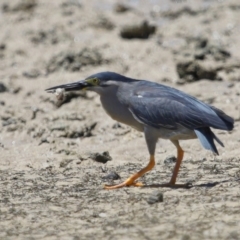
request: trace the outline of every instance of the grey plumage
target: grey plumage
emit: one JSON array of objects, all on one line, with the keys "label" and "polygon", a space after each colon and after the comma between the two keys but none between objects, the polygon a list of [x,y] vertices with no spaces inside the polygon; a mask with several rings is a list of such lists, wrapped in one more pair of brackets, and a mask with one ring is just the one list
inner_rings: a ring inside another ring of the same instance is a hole
[{"label": "grey plumage", "polygon": [[[197,137],[200,141],[203,147],[218,155],[218,151],[215,145],[214,140],[222,146],[224,146],[220,139],[212,132],[211,128],[231,131],[234,126],[234,120],[222,111],[197,99],[196,98],[176,89],[160,84],[144,80],[140,80],[129,78],[119,74],[111,72],[102,72],[90,76],[83,80],[71,84],[61,85],[47,89],[47,91],[53,91],[59,88],[63,88],[67,91],[85,89],[97,92],[100,96],[102,104],[107,113],[114,119],[131,126],[140,131],[144,132],[150,155],[154,156],[156,143],[158,138],[170,139],[178,149],[178,156],[179,162],[176,166],[172,178],[170,182],[175,184],[176,177],[183,155],[183,151],[178,142],[179,140],[192,139]],[[131,185],[135,181],[131,180]],[[138,178],[134,175],[133,179]]]},{"label": "grey plumage", "polygon": [[[90,76],[85,80],[90,79],[97,78],[104,81],[112,80],[122,82],[133,83],[134,89],[128,94],[127,98],[120,97],[120,102],[128,107],[130,111],[138,121],[146,125],[152,126],[153,128],[160,129],[177,130],[183,127],[194,131],[202,144],[203,147],[214,152],[214,153],[219,154],[213,140],[214,139],[222,146],[223,146],[222,142],[217,138],[209,128],[210,127],[217,129],[232,131],[234,120],[222,111],[199,100],[194,97],[176,89],[160,84],[143,80],[132,79],[113,72],[101,72]],[[74,83],[66,84],[47,89],[49,91],[59,88],[63,88],[67,91],[82,89],[84,81],[79,81]],[[119,92],[125,92],[121,88],[121,84],[120,87]]]}]

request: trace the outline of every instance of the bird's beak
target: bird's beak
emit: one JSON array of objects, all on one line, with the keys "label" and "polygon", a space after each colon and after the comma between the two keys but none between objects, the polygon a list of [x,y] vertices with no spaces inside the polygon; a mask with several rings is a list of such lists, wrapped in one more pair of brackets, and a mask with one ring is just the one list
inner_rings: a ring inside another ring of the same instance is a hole
[{"label": "bird's beak", "polygon": [[66,91],[73,91],[86,89],[88,87],[92,85],[90,84],[84,80],[82,80],[80,81],[67,84],[60,85],[49,88],[44,91],[46,91],[50,93],[54,93],[57,89],[64,89]]}]

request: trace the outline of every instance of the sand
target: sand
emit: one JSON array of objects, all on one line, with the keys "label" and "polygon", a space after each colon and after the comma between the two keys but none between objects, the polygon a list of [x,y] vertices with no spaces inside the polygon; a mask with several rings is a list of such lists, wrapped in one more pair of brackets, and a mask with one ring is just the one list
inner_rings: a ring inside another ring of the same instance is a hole
[{"label": "sand", "polygon": [[[240,137],[239,133],[240,109],[239,105],[240,85],[240,25],[240,6],[238,0],[220,1],[170,1],[165,0],[149,1],[122,1],[125,7],[115,9],[117,1],[67,1],[1,0],[0,8],[0,160],[0,239],[115,239],[178,239],[182,240],[199,239],[240,239]],[[132,187],[109,191],[103,189],[104,184],[117,184],[146,165],[149,157],[143,135],[127,126],[120,124],[108,117],[102,108],[98,96],[88,92],[74,93],[68,96],[65,103],[59,105],[55,95],[44,92],[46,88],[83,79],[92,74],[102,71],[114,71],[134,78],[150,80],[177,88],[221,109],[235,119],[235,129],[231,132],[213,130],[225,144],[225,148],[218,146],[219,156],[215,156],[210,152],[202,148],[198,140],[182,141],[181,145],[185,152],[184,159],[178,179],[179,183],[191,182],[193,187],[189,189],[153,188],[148,185],[169,182],[174,165],[171,156],[176,155],[176,149],[169,141],[159,140],[156,152],[156,167],[140,180],[149,186],[142,188]],[[120,33],[129,25],[140,25],[145,21],[156,29],[143,38],[123,39]],[[110,156],[107,163],[98,162],[94,157],[108,151]],[[149,205],[149,198],[155,194],[163,195],[163,200]],[[108,176],[114,173],[118,174],[121,179],[113,180]]]}]

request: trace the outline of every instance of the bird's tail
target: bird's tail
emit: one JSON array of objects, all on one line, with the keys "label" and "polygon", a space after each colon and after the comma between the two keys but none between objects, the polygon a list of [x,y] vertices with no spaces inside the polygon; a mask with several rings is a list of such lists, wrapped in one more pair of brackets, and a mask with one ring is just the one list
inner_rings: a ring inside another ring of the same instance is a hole
[{"label": "bird's tail", "polygon": [[219,109],[212,106],[211,105],[212,110],[217,114],[218,118],[218,119],[215,118],[212,122],[211,120],[212,126],[213,127],[219,129],[230,131],[234,128],[234,119],[226,114],[222,111]]},{"label": "bird's tail", "polygon": [[224,146],[224,145],[218,137],[213,133],[209,127],[204,127],[206,128],[199,128],[194,130],[203,147],[206,149],[210,150],[216,154],[219,155],[218,151],[214,142],[215,139],[223,148]]}]

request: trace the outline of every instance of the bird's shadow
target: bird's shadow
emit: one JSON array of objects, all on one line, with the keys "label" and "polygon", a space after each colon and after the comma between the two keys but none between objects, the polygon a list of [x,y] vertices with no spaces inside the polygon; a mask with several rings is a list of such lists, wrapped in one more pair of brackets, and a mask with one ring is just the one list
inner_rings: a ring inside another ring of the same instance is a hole
[{"label": "bird's shadow", "polygon": [[207,188],[211,188],[223,183],[234,182],[240,182],[240,178],[236,179],[231,179],[219,181],[211,182],[200,184],[194,184],[190,183],[182,184],[177,184],[172,186],[168,184],[156,184],[144,185],[143,188],[165,188],[180,189],[178,188],[189,189],[195,187],[203,188],[203,187]]}]

